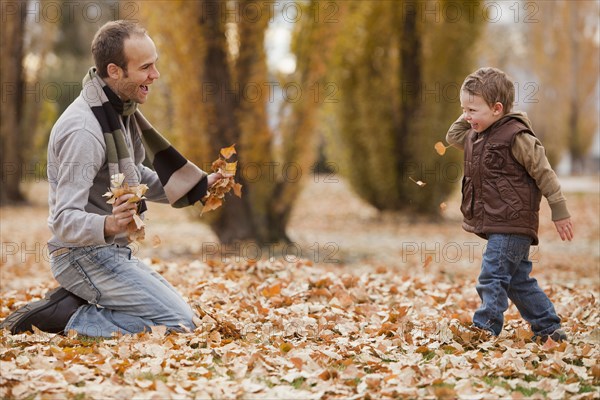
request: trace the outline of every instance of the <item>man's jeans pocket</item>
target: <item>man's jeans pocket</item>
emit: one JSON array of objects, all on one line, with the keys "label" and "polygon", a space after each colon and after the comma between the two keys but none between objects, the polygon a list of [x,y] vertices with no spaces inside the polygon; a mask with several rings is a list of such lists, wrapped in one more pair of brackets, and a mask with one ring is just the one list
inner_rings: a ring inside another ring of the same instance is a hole
[{"label": "man's jeans pocket", "polygon": [[94,267],[94,262],[90,254],[94,252],[94,248],[90,247],[82,247],[74,249],[70,252],[51,260],[51,270],[56,280],[66,289],[93,304],[97,304],[101,295],[99,291],[90,280],[85,270],[90,267]]}]

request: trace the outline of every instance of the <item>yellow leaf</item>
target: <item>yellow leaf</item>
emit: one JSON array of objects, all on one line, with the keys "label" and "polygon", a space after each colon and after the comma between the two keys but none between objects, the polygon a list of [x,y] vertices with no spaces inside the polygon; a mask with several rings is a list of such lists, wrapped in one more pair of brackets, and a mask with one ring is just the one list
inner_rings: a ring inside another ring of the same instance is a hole
[{"label": "yellow leaf", "polygon": [[282,353],[287,353],[293,349],[294,348],[293,344],[292,344],[288,342],[283,342],[279,347]]},{"label": "yellow leaf", "polygon": [[235,149],[235,143],[234,145],[224,148],[223,147],[220,151],[220,153],[224,158],[225,160],[229,159],[229,158],[237,153]]},{"label": "yellow leaf", "polygon": [[226,163],[224,171],[226,175],[230,175],[231,176],[235,175],[237,167],[237,160],[236,162],[230,163]]}]

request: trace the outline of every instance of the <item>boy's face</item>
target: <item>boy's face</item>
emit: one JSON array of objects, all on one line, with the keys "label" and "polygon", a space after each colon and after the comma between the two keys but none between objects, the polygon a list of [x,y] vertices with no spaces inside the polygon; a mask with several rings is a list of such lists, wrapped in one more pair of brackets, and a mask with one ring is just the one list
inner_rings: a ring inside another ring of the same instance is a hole
[{"label": "boy's face", "polygon": [[463,90],[460,94],[460,98],[461,106],[465,120],[470,123],[472,129],[479,133],[484,131],[495,122],[499,120],[504,115],[502,103],[497,102],[491,108],[489,105],[481,96],[471,94]]}]

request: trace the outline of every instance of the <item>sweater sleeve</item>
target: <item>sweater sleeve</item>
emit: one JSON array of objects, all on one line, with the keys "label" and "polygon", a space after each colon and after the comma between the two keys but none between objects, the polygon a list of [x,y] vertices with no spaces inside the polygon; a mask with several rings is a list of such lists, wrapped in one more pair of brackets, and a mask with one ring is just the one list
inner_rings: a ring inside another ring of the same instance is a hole
[{"label": "sweater sleeve", "polygon": [[546,156],[544,148],[539,139],[529,134],[523,133],[517,135],[512,147],[512,152],[517,162],[524,166],[531,177],[535,180],[537,185],[542,193],[546,197],[551,210],[552,220],[555,221],[570,217],[567,207],[566,200],[561,190],[560,183]]},{"label": "sweater sleeve", "polygon": [[94,179],[104,162],[105,152],[103,144],[91,133],[85,130],[81,129],[63,135],[50,145],[51,156],[49,157],[48,176],[51,187],[51,214],[49,218],[49,225],[54,235],[64,243],[74,247],[89,245],[100,245],[112,243],[113,237],[104,238],[104,224],[106,216],[89,212],[85,209],[89,204],[90,191],[94,183]]},{"label": "sweater sleeve", "polygon": [[155,202],[168,204],[169,202],[163,187],[156,172],[142,164],[138,164],[138,168],[141,177],[140,181],[148,186],[148,190],[144,196],[149,200]]},{"label": "sweater sleeve", "polygon": [[466,138],[468,132],[471,128],[470,124],[466,121],[462,115],[450,126],[450,127],[446,135],[446,140],[448,144],[452,145],[457,148],[463,150],[464,148],[464,142]]}]

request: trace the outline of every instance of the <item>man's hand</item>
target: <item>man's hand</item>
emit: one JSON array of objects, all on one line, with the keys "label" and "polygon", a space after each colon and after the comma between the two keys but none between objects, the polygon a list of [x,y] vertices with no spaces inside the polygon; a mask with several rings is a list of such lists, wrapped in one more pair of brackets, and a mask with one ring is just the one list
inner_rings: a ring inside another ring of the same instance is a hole
[{"label": "man's hand", "polygon": [[214,172],[216,173],[212,173],[207,176],[207,184],[208,188],[209,188],[215,184],[218,180],[222,179],[227,176],[218,172]]},{"label": "man's hand", "polygon": [[112,236],[127,231],[127,226],[133,219],[133,215],[135,215],[137,207],[137,203],[129,203],[126,201],[135,196],[132,194],[126,194],[117,198],[114,202],[111,215],[105,218],[104,231],[105,236]]},{"label": "man's hand", "polygon": [[572,218],[566,218],[560,220],[554,221],[555,226],[560,237],[563,241],[567,240],[570,241],[573,239],[574,235],[573,225],[571,219]]}]

